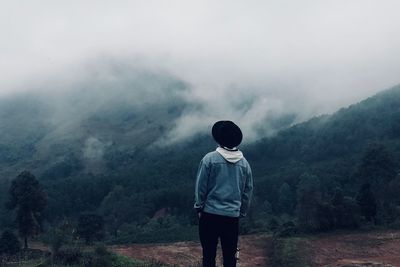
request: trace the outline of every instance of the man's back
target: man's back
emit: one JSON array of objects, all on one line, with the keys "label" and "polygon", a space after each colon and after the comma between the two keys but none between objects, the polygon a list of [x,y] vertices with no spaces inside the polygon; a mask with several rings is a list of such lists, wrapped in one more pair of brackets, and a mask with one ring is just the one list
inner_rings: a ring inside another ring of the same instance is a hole
[{"label": "man's back", "polygon": [[241,213],[242,199],[243,195],[247,194],[252,183],[251,169],[249,164],[240,151],[221,151],[222,147],[216,150],[207,154],[202,160],[199,167],[199,174],[208,176],[206,177],[198,177],[198,183],[195,185],[205,187],[206,196],[200,196],[205,197],[204,202],[201,206],[203,207],[203,211],[214,214],[235,217],[244,216],[248,207],[243,206],[242,215]]},{"label": "man's back", "polygon": [[203,251],[203,267],[215,267],[215,261],[218,239],[220,239],[223,257],[224,267],[235,267],[237,246],[239,230],[239,217],[244,217],[248,209],[253,189],[253,185],[251,169],[249,164],[238,147],[242,140],[243,135],[239,127],[231,121],[217,121],[212,128],[212,135],[219,146],[215,151],[211,152],[204,156],[200,163],[196,179],[194,208],[197,210],[199,219],[199,235]]}]

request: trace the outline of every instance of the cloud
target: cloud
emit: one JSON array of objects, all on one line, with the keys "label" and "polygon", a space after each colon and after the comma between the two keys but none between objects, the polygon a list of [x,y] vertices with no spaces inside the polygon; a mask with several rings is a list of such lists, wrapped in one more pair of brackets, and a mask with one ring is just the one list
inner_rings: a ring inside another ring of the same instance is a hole
[{"label": "cloud", "polygon": [[[268,122],[281,115],[297,113],[296,121],[321,113],[332,112],[338,108],[360,100],[380,90],[399,83],[400,71],[400,33],[399,0],[297,1],[292,0],[272,1],[187,1],[181,0],[159,1],[80,1],[76,0],[62,1],[41,0],[37,1],[3,1],[0,13],[0,72],[2,76],[0,83],[0,96],[15,92],[48,88],[61,90],[76,86],[75,81],[87,80],[89,84],[107,79],[121,79],[111,70],[100,73],[100,78],[91,72],[93,65],[105,59],[149,70],[168,73],[184,82],[191,89],[182,96],[194,107],[186,110],[176,123],[176,127],[170,134],[171,138],[184,138],[210,126],[215,120],[231,118],[243,126],[249,137],[253,138],[260,132],[271,134]],[[151,92],[151,96],[158,97],[162,95]]]},{"label": "cloud", "polygon": [[[269,136],[275,133],[280,127],[277,125],[272,125],[275,120],[285,115],[296,114],[297,110],[283,107],[283,101],[273,96],[259,95],[255,94],[251,90],[247,92],[241,88],[231,88],[228,97],[223,90],[215,90],[215,93],[208,94],[201,91],[185,91],[186,95],[182,98],[189,104],[184,113],[176,120],[174,129],[168,133],[163,143],[171,144],[177,141],[184,140],[198,133],[210,133],[212,125],[219,120],[234,120],[241,128],[245,137],[245,142],[251,142],[263,136]],[[287,122],[287,124],[281,126],[287,126],[295,121],[293,117],[293,120]]]},{"label": "cloud", "polygon": [[94,137],[89,137],[85,142],[83,150],[83,157],[91,161],[98,161],[103,159],[105,145],[101,141]]}]

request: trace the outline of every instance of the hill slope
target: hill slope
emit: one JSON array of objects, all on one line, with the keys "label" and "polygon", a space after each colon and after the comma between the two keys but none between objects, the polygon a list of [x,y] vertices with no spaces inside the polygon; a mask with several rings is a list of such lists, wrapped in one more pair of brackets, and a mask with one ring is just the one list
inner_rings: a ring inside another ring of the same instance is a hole
[{"label": "hill slope", "polygon": [[[369,266],[384,267],[399,266],[400,262],[400,233],[397,231],[389,232],[351,233],[353,234],[340,233],[281,240],[277,243],[286,244],[286,251],[282,251],[283,247],[273,247],[274,242],[272,237],[268,235],[247,235],[241,237],[240,266],[246,267],[263,266],[275,266],[272,262],[279,262],[278,266],[304,266],[305,262],[308,266],[355,267]],[[178,242],[180,243],[162,244],[142,244],[127,246],[115,246],[111,249],[120,254],[133,258],[146,260],[153,259],[166,264],[182,266],[189,266],[194,265],[201,260],[201,247],[199,243],[195,242]],[[218,254],[217,259],[219,260],[221,255]]]},{"label": "hill slope", "polygon": [[[0,138],[0,166],[2,181],[2,197],[4,198],[9,181],[22,169],[31,169],[44,185],[49,196],[47,215],[49,222],[65,216],[75,218],[83,212],[97,212],[104,216],[108,230],[118,242],[135,241],[164,241],[171,237],[166,233],[179,230],[183,238],[193,236],[194,219],[192,215],[193,187],[197,165],[203,154],[215,148],[215,144],[210,136],[197,135],[188,141],[169,146],[158,147],[151,145],[173,127],[175,120],[188,106],[180,93],[185,90],[185,84],[168,76],[155,77],[145,73],[130,82],[128,87],[138,89],[131,93],[125,84],[117,86],[111,92],[105,89],[80,87],[76,92],[62,93],[62,102],[58,95],[22,95],[3,101],[0,110],[0,124],[2,131]],[[279,132],[276,136],[242,147],[253,168],[256,192],[248,224],[244,226],[243,232],[271,227],[270,219],[287,213],[293,219],[298,206],[299,192],[308,176],[317,177],[318,183],[319,201],[330,201],[335,193],[335,187],[344,190],[344,196],[354,200],[359,189],[352,181],[365,152],[371,143],[380,143],[390,151],[397,168],[400,157],[400,87],[398,86],[330,115],[321,116]],[[10,215],[1,209],[2,225],[11,225]],[[161,210],[167,211],[157,223],[151,218]],[[142,85],[148,83],[158,90],[147,92]],[[148,94],[138,102],[135,98],[139,94]],[[166,92],[155,99],[154,92]],[[55,101],[47,101],[51,96]]]}]

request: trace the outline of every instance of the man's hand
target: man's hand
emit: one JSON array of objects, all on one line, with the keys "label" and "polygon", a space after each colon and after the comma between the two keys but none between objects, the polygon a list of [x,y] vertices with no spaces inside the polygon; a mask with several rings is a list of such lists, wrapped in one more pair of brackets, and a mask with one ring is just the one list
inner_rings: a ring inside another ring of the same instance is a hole
[{"label": "man's hand", "polygon": [[198,212],[197,215],[198,213],[198,218],[200,219],[202,215],[202,212]]}]

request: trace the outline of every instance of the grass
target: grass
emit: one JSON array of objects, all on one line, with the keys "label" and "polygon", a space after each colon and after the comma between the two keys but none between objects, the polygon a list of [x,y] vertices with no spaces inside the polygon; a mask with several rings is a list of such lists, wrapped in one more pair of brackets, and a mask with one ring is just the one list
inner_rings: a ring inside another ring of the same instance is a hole
[{"label": "grass", "polygon": [[[136,260],[131,259],[125,256],[115,255],[110,266],[111,267],[173,267],[161,263],[155,262],[147,262]],[[38,259],[26,261],[22,261],[9,263],[5,263],[4,267],[38,267],[36,266],[45,267],[84,267],[84,263],[80,264],[69,265],[46,263],[49,260],[44,258],[42,259]],[[95,266],[100,266],[99,264]]]},{"label": "grass", "polygon": [[305,257],[307,254],[305,250],[307,242],[306,238],[293,237],[288,238],[277,238],[273,240],[272,249],[272,253],[271,258],[274,266],[285,267],[310,267]]},{"label": "grass", "polygon": [[101,251],[100,254],[95,248],[95,251],[88,252],[84,252],[83,256],[80,257],[77,263],[73,264],[53,263],[51,256],[38,258],[26,259],[19,258],[5,263],[0,263],[1,267],[67,267],[83,267],[87,266],[96,267],[174,267],[172,266],[166,265],[156,261],[148,262],[132,259],[131,258],[113,253],[106,250]]}]

